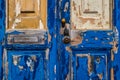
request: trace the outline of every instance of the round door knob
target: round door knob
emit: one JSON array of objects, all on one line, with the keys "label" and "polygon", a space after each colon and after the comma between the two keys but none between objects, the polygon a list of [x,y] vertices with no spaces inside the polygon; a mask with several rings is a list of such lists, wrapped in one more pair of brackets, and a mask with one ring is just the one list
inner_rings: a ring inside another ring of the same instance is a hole
[{"label": "round door knob", "polygon": [[65,36],[63,39],[63,42],[66,44],[70,43],[70,41],[71,41],[69,36]]}]

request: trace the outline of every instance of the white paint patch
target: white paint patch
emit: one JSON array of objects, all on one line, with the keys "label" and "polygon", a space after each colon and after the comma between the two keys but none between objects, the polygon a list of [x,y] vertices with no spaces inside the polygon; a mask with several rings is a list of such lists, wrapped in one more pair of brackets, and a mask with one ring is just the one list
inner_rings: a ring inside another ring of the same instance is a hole
[{"label": "white paint patch", "polygon": [[66,2],[64,9],[64,12],[67,12],[69,6],[69,2]]},{"label": "white paint patch", "polygon": [[34,71],[34,63],[31,58],[27,58],[29,59],[26,61],[27,66],[30,67],[30,71],[34,72],[32,71]]},{"label": "white paint patch", "polygon": [[21,22],[21,18],[17,19],[19,18],[16,18],[13,24],[12,29],[16,29],[14,28],[18,25],[17,24]]},{"label": "white paint patch", "polygon": [[42,21],[40,19],[39,24],[39,28],[43,30],[44,30],[44,25]]},{"label": "white paint patch", "polygon": [[19,1],[16,1],[16,9],[15,7],[16,18],[21,12],[21,6]]},{"label": "white paint patch", "polygon": [[49,49],[46,49],[46,60],[50,59],[49,58]]},{"label": "white paint patch", "polygon": [[20,23],[21,21],[20,17],[19,20],[17,17],[15,20],[15,23]]},{"label": "white paint patch", "polygon": [[22,66],[18,66],[20,70],[23,70],[25,68]]},{"label": "white paint patch", "polygon": [[54,72],[56,75],[56,65],[54,65]]},{"label": "white paint patch", "polygon": [[88,30],[102,30],[111,29],[112,25],[112,5],[111,7],[110,2],[112,2],[112,0],[71,0],[71,25],[72,29]]},{"label": "white paint patch", "polygon": [[18,63],[18,56],[13,56],[13,63],[16,67]]},{"label": "white paint patch", "polygon": [[40,0],[37,0],[38,4],[38,12],[40,9]]},{"label": "white paint patch", "polygon": [[12,26],[12,29],[16,29],[14,28],[18,25],[14,23]]}]

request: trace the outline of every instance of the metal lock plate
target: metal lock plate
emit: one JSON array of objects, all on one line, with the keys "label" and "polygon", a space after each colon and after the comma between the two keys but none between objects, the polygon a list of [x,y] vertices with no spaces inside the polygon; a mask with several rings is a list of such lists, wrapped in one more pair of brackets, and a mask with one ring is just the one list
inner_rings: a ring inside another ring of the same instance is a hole
[{"label": "metal lock plate", "polygon": [[8,34],[7,39],[7,43],[10,44],[45,44],[45,42],[47,38],[46,36],[45,38],[45,31],[39,31],[41,32],[37,31],[36,32],[34,31],[25,31],[24,33],[18,34]]}]

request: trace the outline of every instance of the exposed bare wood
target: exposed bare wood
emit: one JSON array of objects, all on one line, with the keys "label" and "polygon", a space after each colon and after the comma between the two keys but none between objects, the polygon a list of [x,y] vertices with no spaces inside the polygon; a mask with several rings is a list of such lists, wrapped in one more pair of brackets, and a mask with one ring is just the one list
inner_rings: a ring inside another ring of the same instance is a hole
[{"label": "exposed bare wood", "polygon": [[7,6],[7,24],[8,22],[7,28],[8,30],[13,29],[26,30],[33,29],[37,30],[35,29],[47,29],[47,18],[46,20],[47,16],[47,0],[7,0],[8,5]]}]

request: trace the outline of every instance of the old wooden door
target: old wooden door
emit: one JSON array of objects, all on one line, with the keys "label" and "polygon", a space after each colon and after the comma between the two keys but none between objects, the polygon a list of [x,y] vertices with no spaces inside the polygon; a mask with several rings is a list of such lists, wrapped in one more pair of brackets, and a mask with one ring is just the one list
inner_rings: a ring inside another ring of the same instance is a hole
[{"label": "old wooden door", "polygon": [[[60,45],[58,49],[60,60],[59,66],[60,70],[59,75],[62,76],[58,79],[63,80],[119,80],[119,76],[118,76],[120,73],[118,69],[120,68],[118,60],[119,59],[115,56],[119,56],[118,43],[119,41],[119,32],[118,34],[119,26],[119,19],[118,21],[119,14],[118,12],[120,7],[118,3],[120,2],[119,0],[63,0],[56,3],[59,5],[58,12],[59,14],[57,15],[61,21],[61,25],[59,30],[60,32],[60,36],[63,41],[64,42],[59,41]],[[64,44],[67,43],[70,42],[69,44]],[[117,53],[118,53],[118,54],[114,54]]]},{"label": "old wooden door", "polygon": [[120,56],[118,46],[119,40],[120,20],[120,0],[0,0],[0,80],[119,80],[120,71],[119,56]]},{"label": "old wooden door", "polygon": [[[48,15],[48,1],[46,0],[3,0],[1,2],[1,13],[3,18],[1,21],[3,30],[0,30],[4,33],[0,35],[3,35],[5,35],[3,37],[1,36],[1,40],[0,53],[1,54],[0,61],[1,65],[0,66],[0,80],[45,80],[49,79],[48,71],[49,71],[48,63],[49,59],[50,46],[49,44],[51,40],[49,36],[48,38],[49,33],[48,20],[49,16]],[[4,30],[5,28],[5,32]]]}]

